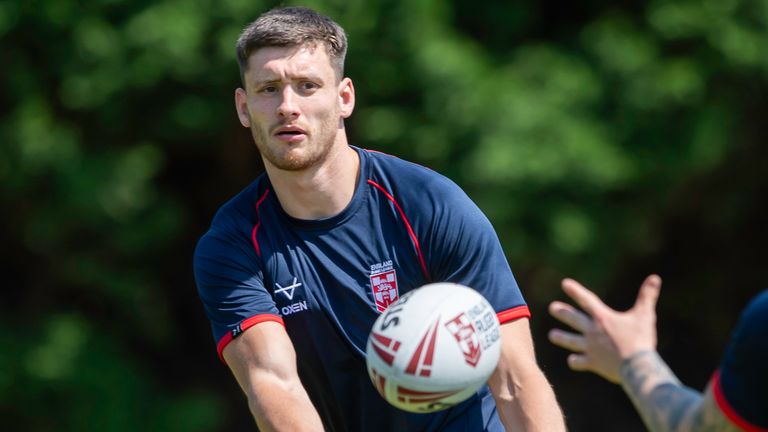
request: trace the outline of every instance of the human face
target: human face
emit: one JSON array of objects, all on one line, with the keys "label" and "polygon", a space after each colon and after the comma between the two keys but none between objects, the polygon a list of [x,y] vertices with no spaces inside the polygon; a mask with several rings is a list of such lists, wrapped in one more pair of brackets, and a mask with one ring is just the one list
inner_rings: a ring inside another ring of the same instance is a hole
[{"label": "human face", "polygon": [[349,78],[338,80],[325,47],[318,43],[289,47],[267,47],[255,51],[249,59],[248,68],[244,75],[245,89],[236,89],[235,100],[241,125],[250,128],[256,145],[266,165],[288,171],[301,171],[323,163],[334,149],[347,144],[343,128],[343,119],[351,115],[354,104],[354,89]]}]

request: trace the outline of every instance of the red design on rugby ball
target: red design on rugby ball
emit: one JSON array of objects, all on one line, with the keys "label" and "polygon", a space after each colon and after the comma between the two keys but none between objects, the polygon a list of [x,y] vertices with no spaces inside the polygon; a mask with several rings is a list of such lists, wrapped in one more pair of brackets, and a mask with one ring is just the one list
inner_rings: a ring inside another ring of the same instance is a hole
[{"label": "red design on rugby ball", "polygon": [[374,368],[371,369],[373,376],[373,381],[375,386],[378,391],[382,396],[386,397],[386,377],[382,375]]},{"label": "red design on rugby ball", "polygon": [[445,323],[445,327],[454,337],[461,349],[467,364],[476,367],[482,354],[478,336],[475,328],[465,314],[462,312],[454,318]]},{"label": "red design on rugby ball", "polygon": [[374,350],[378,355],[388,366],[392,366],[395,355],[401,346],[400,342],[374,332],[370,333],[372,337],[371,342]]},{"label": "red design on rugby ball", "polygon": [[405,371],[406,374],[423,376],[427,377],[431,375],[435,346],[439,321],[439,316],[423,336]]},{"label": "red design on rugby ball", "polygon": [[419,391],[400,386],[397,386],[397,398],[400,402],[409,403],[407,404],[434,402],[452,396],[463,390],[463,389],[442,391]]}]

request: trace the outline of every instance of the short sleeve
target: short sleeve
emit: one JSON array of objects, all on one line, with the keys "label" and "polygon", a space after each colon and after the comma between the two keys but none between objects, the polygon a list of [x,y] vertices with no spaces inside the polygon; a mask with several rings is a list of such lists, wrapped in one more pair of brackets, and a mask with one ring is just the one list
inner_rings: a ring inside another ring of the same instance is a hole
[{"label": "short sleeve", "polygon": [[494,308],[501,323],[524,317],[530,317],[530,313],[504,253],[497,235],[489,220],[462,190],[455,185],[449,188],[436,215],[434,223],[436,230],[433,234],[432,243],[435,247],[430,256],[430,268],[436,281],[448,281],[471,287],[484,295]]},{"label": "short sleeve", "polygon": [[257,255],[247,239],[214,227],[201,238],[196,247],[194,257],[194,272],[198,293],[210,323],[220,358],[225,346],[234,338],[251,326],[264,321],[282,322],[272,296],[264,287],[262,267]]},{"label": "short sleeve", "polygon": [[714,393],[716,402],[725,415],[738,426],[747,431],[768,431],[768,289],[753,300],[743,312],[725,351],[720,367],[713,379]]}]

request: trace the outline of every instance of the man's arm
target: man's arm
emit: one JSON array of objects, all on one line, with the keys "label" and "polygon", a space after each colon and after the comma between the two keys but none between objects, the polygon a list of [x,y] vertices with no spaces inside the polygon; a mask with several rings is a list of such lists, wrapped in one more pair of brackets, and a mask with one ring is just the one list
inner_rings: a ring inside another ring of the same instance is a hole
[{"label": "man's arm", "polygon": [[536,362],[532,339],[527,318],[522,318],[501,325],[501,354],[498,366],[489,379],[488,383],[494,397],[501,420],[507,430],[544,431],[550,432],[565,431],[564,419],[555,397],[553,390]]},{"label": "man's arm", "polygon": [[258,426],[261,431],[323,431],[323,425],[298,376],[296,365],[296,355],[291,341],[282,325],[274,322],[263,322],[252,327],[230,342],[224,349],[223,354],[224,358],[247,397],[249,406]]},{"label": "man's arm", "polygon": [[621,385],[640,414],[650,431],[694,431],[699,432],[732,431],[736,432],[740,430],[726,418],[715,402],[711,384],[704,395],[683,385],[655,351],[640,351],[624,361],[620,369]]},{"label": "man's arm", "polygon": [[563,289],[586,313],[580,311],[566,303],[554,302],[550,305],[550,313],[557,319],[575,329],[577,334],[554,329],[550,333],[550,339],[554,344],[575,352],[568,357],[568,363],[572,370],[593,372],[612,382],[621,384],[649,429],[654,432],[663,431],[739,431],[723,414],[715,403],[711,386],[703,396],[698,392],[682,385],[656,351],[656,319],[655,308],[662,282],[658,276],[652,274],[642,284],[636,303],[628,312],[618,312],[608,307],[592,292],[574,280],[568,279],[563,281]]}]

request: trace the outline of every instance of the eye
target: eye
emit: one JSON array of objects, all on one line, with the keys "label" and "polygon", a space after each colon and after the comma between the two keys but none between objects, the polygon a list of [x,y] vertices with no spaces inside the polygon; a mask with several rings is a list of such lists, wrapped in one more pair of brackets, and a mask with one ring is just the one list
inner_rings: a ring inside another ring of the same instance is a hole
[{"label": "eye", "polygon": [[313,82],[309,81],[304,81],[299,84],[299,89],[304,93],[311,93],[317,90],[320,86],[317,84]]},{"label": "eye", "polygon": [[259,93],[268,94],[272,94],[278,92],[278,87],[274,85],[266,85],[258,89]]}]

